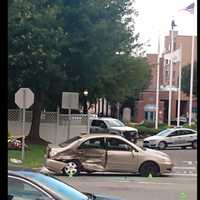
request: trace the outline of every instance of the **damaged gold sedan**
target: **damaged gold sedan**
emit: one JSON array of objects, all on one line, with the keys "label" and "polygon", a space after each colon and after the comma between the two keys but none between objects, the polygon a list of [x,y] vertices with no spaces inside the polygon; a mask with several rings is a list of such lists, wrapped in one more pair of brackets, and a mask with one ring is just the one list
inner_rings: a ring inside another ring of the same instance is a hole
[{"label": "damaged gold sedan", "polygon": [[172,170],[173,164],[171,160],[167,154],[160,151],[150,149],[146,148],[142,148],[130,142],[123,137],[109,134],[91,134],[85,135],[75,137],[66,141],[58,146],[48,145],[45,166],[46,168],[57,173],[63,173],[69,175],[77,175],[83,171],[90,173],[95,172],[111,172],[134,173],[138,173],[142,176],[149,176],[150,174],[153,176],[158,176],[165,172],[169,172]]}]

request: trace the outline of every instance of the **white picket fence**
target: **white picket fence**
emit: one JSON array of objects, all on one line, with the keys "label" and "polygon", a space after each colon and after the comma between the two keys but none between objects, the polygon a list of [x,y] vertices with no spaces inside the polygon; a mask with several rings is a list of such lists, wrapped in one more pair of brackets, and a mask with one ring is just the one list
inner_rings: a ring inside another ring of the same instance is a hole
[{"label": "white picket fence", "polygon": [[[87,115],[83,114],[73,114],[71,115],[70,126],[70,133],[68,136],[68,123],[69,118],[68,114],[60,114],[59,110],[58,108],[57,112],[42,112],[41,116],[40,129],[40,137],[45,140],[54,144],[58,144],[68,139],[69,138],[80,135],[82,133],[87,132],[87,119],[88,119]],[[8,130],[11,134],[15,136],[22,135],[22,114],[21,110],[8,110]],[[32,112],[30,111],[26,111],[25,124],[25,135],[27,136],[29,133],[31,125],[32,116]]]}]

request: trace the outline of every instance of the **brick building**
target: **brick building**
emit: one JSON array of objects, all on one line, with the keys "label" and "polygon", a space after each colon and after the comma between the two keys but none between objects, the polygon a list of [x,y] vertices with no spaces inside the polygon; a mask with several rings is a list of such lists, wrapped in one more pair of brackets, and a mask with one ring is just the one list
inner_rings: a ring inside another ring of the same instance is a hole
[{"label": "brick building", "polygon": [[[151,80],[148,89],[141,94],[139,99],[136,103],[136,122],[140,123],[145,120],[151,121],[155,121],[156,103],[156,91],[157,69],[157,58],[158,54],[147,54],[147,59],[149,64],[151,68]],[[171,30],[168,36],[165,37],[164,45],[165,48],[161,58],[160,59],[160,79],[159,86],[160,84],[159,97],[159,112],[158,116],[159,122],[167,122],[168,116],[168,107],[169,91],[164,90],[169,83],[169,76],[170,60],[164,59],[164,55],[171,52]],[[182,66],[184,66],[191,63],[191,56],[192,36],[186,36],[178,35],[178,31],[174,31],[174,50],[179,49],[182,44]],[[172,93],[171,120],[175,119],[177,116],[178,92],[177,91],[178,85],[179,67],[179,63],[173,63],[173,71],[172,84],[175,89]],[[180,113],[181,116],[187,114],[189,110],[189,97],[185,93],[181,92],[181,96]],[[195,37],[194,61],[198,60],[197,59],[197,41]],[[193,100],[193,110],[197,111],[197,105],[195,97]]]}]

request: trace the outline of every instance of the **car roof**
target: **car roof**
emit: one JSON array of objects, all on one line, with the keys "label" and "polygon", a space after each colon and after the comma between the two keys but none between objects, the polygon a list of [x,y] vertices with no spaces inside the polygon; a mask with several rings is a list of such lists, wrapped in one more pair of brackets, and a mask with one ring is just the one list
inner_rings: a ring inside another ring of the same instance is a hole
[{"label": "car roof", "polygon": [[121,138],[119,139],[123,138],[123,139],[125,138],[119,135],[104,133],[95,133],[97,134],[93,133],[91,134],[87,134],[81,135],[81,138],[89,138],[104,137],[108,137],[108,138],[110,137]]},{"label": "car roof", "polygon": [[170,128],[170,130],[189,130],[196,131],[194,130],[189,128],[179,127],[173,127],[175,128]]},{"label": "car roof", "polygon": [[94,118],[94,120],[119,120],[114,118],[108,117],[100,117],[98,118]]}]

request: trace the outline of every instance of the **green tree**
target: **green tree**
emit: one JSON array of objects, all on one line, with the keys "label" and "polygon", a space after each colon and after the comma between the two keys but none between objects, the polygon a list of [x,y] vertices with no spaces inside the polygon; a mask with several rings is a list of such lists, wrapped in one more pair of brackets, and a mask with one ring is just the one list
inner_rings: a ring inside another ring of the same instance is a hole
[{"label": "green tree", "polygon": [[[181,87],[184,92],[189,95],[190,93],[190,76],[191,70],[191,66],[190,64],[185,66],[184,65],[182,72],[182,82],[181,80],[182,85]],[[194,63],[194,66],[193,71],[194,69],[193,73],[194,71],[193,78],[193,95],[197,96],[197,63]]]},{"label": "green tree", "polygon": [[57,86],[55,90],[59,91],[59,87],[67,76],[61,66],[57,64],[56,60],[61,56],[60,49],[63,48],[64,44],[67,44],[68,38],[62,27],[60,25],[56,17],[59,13],[59,9],[57,5],[50,5],[47,0],[40,1],[34,0],[10,0],[8,6],[9,17],[8,18],[8,58],[9,64],[8,69],[9,81],[11,92],[15,91],[21,87],[28,87],[32,89],[35,95],[35,99],[33,107],[33,113],[31,129],[29,136],[32,140],[40,138],[39,135],[39,131],[40,119],[42,104],[46,94]]},{"label": "green tree", "polygon": [[[134,19],[137,15],[131,0],[44,0],[40,1],[36,0],[10,0],[8,3],[9,7],[8,30],[9,65],[8,69],[9,77],[9,94],[13,94],[19,87],[28,87],[32,89],[35,94],[35,102],[33,106],[33,116],[31,130],[29,136],[32,139],[39,139],[39,134],[40,114],[44,103],[50,105],[55,105],[60,104],[61,91],[75,91],[82,94],[85,89],[89,92],[89,101],[94,103],[97,97],[105,97],[114,103],[125,100],[128,96],[137,95],[140,90],[144,89],[148,83],[148,65],[144,58],[136,56],[142,48],[142,44],[138,43],[139,34],[136,34],[134,28]],[[81,95],[81,101],[84,102],[83,96]]]},{"label": "green tree", "polygon": [[143,88],[147,83],[148,78],[142,78],[143,82],[142,83],[137,81],[140,76],[138,73],[142,72],[141,76],[144,75],[148,75],[148,70],[143,58],[135,59],[133,55],[135,55],[142,45],[138,43],[139,34],[136,34],[134,30],[134,18],[137,14],[130,0],[86,0],[84,1],[80,0],[72,1],[64,0],[62,8],[62,13],[60,17],[63,21],[64,29],[69,35],[70,40],[69,45],[67,50],[68,54],[68,59],[63,58],[63,63],[66,63],[66,71],[70,78],[69,84],[66,89],[78,91],[82,93],[84,89],[88,89],[90,102],[94,102],[96,98],[104,96],[109,98],[110,100],[119,101],[129,94],[133,94],[135,88]]}]

